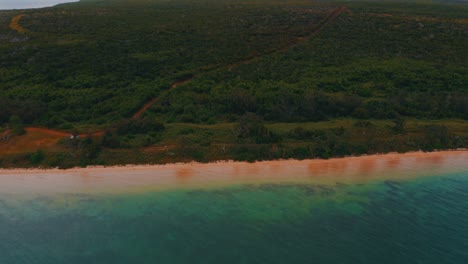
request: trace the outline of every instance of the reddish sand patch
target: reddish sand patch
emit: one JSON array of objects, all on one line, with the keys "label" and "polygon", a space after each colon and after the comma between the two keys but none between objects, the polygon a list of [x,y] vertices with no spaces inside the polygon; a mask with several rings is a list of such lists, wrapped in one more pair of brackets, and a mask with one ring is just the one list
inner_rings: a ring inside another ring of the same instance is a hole
[{"label": "reddish sand patch", "polygon": [[27,134],[32,133],[39,133],[46,134],[52,136],[64,137],[71,136],[71,133],[61,131],[53,130],[45,128],[33,127],[24,128],[26,129]]},{"label": "reddish sand patch", "polygon": [[9,26],[12,29],[20,33],[25,33],[26,31],[19,23],[19,21],[23,18],[24,14],[20,14],[12,18],[10,23]]},{"label": "reddish sand patch", "polygon": [[[0,154],[6,154],[21,153],[32,152],[36,151],[40,149],[48,149],[48,150],[56,148],[56,144],[60,139],[64,138],[68,138],[72,136],[72,133],[68,132],[37,127],[25,127],[26,134],[19,136],[13,136],[7,141],[0,141]],[[87,133],[80,134],[77,136],[81,138],[85,138],[90,135],[93,137],[99,137],[103,135],[105,131],[97,131],[89,134]]]},{"label": "reddish sand patch", "polygon": [[[29,127],[24,129],[29,133],[33,132],[37,132],[50,135],[52,136],[65,137],[71,137],[72,133],[64,131],[54,130],[45,128],[35,127]],[[104,130],[99,130],[101,131],[97,131],[89,133],[84,133],[78,134],[78,137],[85,138],[91,135],[91,136],[96,137],[104,135]]]},{"label": "reddish sand patch", "polygon": [[26,128],[26,134],[21,136],[15,136],[11,137],[8,141],[4,141],[0,142],[0,154],[8,154],[29,152],[33,152],[39,149],[48,149],[56,145],[57,142],[62,138],[71,134],[67,133],[61,133],[57,131],[42,131],[42,129],[34,128]]}]

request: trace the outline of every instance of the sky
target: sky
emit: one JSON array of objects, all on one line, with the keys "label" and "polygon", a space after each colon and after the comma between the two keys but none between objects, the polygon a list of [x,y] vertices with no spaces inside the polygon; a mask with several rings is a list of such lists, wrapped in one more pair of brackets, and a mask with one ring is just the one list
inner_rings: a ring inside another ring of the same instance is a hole
[{"label": "sky", "polygon": [[34,8],[52,6],[57,4],[69,2],[76,2],[79,0],[0,0],[0,10],[3,9],[15,9]]}]

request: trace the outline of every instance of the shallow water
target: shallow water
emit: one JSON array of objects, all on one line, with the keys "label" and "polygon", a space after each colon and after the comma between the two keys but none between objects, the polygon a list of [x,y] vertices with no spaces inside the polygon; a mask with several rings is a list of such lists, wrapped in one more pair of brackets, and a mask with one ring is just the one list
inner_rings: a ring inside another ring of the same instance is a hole
[{"label": "shallow water", "polygon": [[[15,192],[0,188],[0,263],[241,263],[468,263],[468,165],[463,155],[444,157],[437,167],[446,171],[436,170],[420,159],[417,163],[426,165],[415,170],[405,157],[400,162],[399,175],[374,175],[375,171],[354,181],[336,176],[326,182],[314,179],[286,182],[275,176],[264,181],[230,181],[212,186],[184,185],[189,179],[172,183],[171,188],[109,192],[104,189],[89,192],[85,190],[50,191],[27,193],[18,187]],[[364,159],[353,159],[353,163],[359,165]],[[256,172],[260,174],[264,171],[261,166]],[[4,179],[14,176],[3,174]],[[44,182],[52,179],[43,177]]]}]

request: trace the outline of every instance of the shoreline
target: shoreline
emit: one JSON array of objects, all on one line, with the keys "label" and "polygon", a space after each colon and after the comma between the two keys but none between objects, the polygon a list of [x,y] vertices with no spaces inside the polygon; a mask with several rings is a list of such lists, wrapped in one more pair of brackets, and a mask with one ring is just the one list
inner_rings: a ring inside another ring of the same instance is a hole
[{"label": "shoreline", "polygon": [[416,151],[412,151],[400,153],[401,152],[393,152],[373,154],[353,155],[341,157],[331,157],[327,159],[318,158],[310,159],[285,159],[263,160],[257,160],[252,162],[248,161],[224,160],[220,160],[205,162],[192,161],[184,162],[175,162],[156,164],[133,164],[111,165],[108,166],[104,165],[89,165],[86,167],[80,167],[78,166],[64,169],[57,167],[53,168],[45,167],[44,168],[38,167],[24,168],[20,167],[14,168],[0,168],[0,177],[4,172],[8,172],[12,173],[17,172],[33,173],[56,172],[63,173],[75,171],[93,170],[100,169],[126,169],[149,168],[156,168],[166,166],[201,165],[212,164],[216,165],[239,164],[255,164],[276,162],[295,161],[299,162],[343,160],[349,159],[389,157],[399,157],[419,155],[438,154],[450,154],[466,152],[468,155],[468,148],[460,148],[458,149],[445,150],[423,151],[422,150]]},{"label": "shoreline", "polygon": [[468,173],[468,150],[453,150],[449,151],[395,153],[327,159],[261,161],[252,163],[247,162],[221,161],[209,163],[174,163],[162,165],[132,165],[105,167],[99,166],[84,168],[75,168],[67,170],[53,169],[0,169],[0,195],[20,195],[31,196],[49,194],[70,194],[74,195],[87,193],[102,194],[136,193],[149,191],[188,190],[218,188],[223,188],[228,186],[274,184],[308,184],[328,186],[333,186],[339,184],[363,184],[381,181],[403,181],[420,178],[458,174],[464,175]]}]

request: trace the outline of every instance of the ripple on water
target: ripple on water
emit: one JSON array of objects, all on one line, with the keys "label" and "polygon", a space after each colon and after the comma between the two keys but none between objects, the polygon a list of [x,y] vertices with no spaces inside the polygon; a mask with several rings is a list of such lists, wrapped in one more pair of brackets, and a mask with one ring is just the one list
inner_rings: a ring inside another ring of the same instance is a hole
[{"label": "ripple on water", "polygon": [[[176,263],[312,263],[453,263],[468,264],[468,224],[468,170],[451,168],[447,172],[427,177],[385,177],[365,175],[375,180],[339,181],[240,181],[208,187],[193,185],[189,188],[172,188],[157,191],[119,192],[49,192],[28,196],[0,192],[0,263]],[[409,164],[402,158],[398,164]],[[262,167],[258,167],[257,173],[262,173]],[[191,181],[195,175],[183,181]],[[93,177],[91,172],[86,180]]]}]

